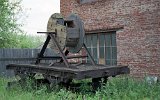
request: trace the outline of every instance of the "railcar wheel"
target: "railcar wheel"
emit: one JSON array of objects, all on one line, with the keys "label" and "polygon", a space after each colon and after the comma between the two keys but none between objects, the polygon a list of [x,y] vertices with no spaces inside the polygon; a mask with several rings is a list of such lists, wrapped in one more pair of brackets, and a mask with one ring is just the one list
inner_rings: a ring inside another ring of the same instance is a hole
[{"label": "railcar wheel", "polygon": [[101,78],[93,78],[92,81],[92,85],[93,91],[95,91],[99,89],[100,87],[101,89]]}]

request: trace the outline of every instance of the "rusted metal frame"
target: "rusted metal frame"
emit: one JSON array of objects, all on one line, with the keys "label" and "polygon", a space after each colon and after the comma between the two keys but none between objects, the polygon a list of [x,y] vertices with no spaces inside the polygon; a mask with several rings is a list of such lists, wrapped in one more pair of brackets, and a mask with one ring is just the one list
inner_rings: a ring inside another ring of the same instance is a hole
[{"label": "rusted metal frame", "polygon": [[106,67],[106,69],[92,70],[85,71],[81,71],[78,73],[77,74],[75,77],[75,79],[79,80],[84,79],[91,78],[106,77],[115,76],[123,74],[129,74],[129,68],[125,67],[121,68],[117,67],[118,68],[111,68],[107,69]]},{"label": "rusted metal frame", "polygon": [[68,78],[76,76],[76,72],[72,71],[66,71],[58,70],[54,70],[46,68],[35,68],[32,66],[28,67],[18,66],[17,68],[15,64],[15,66],[13,65],[14,66],[9,66],[7,67],[11,67],[6,69],[11,69],[15,71],[16,72],[22,72],[26,71],[24,72],[35,73],[40,73],[45,75],[56,76],[58,75],[59,77]]},{"label": "rusted metal frame", "polygon": [[38,59],[38,58],[42,58],[44,55],[44,53],[51,38],[49,35],[48,35],[46,40],[39,54],[38,55],[36,62],[35,64],[39,64],[40,63],[40,59]]},{"label": "rusted metal frame", "polygon": [[48,70],[57,71],[68,72],[72,72],[70,73],[74,72],[74,70],[70,68],[64,67],[62,69],[58,67],[60,66],[51,67],[47,66],[43,66],[30,64],[26,65],[27,64],[9,64],[11,65],[7,65],[6,68],[7,70],[12,69],[16,69],[17,71],[17,67],[19,69],[25,68],[23,69],[31,68],[33,70],[41,70],[43,71]]},{"label": "rusted metal frame", "polygon": [[[67,49],[64,54],[66,57],[69,53],[69,51]],[[62,57],[60,61],[62,64],[63,60]]]},{"label": "rusted metal frame", "polygon": [[32,61],[38,59],[36,58],[17,58],[13,57],[15,58],[0,58],[0,61],[18,61],[16,60],[23,61],[28,60]]},{"label": "rusted metal frame", "polygon": [[36,33],[43,34],[58,34],[55,32],[38,32]]},{"label": "rusted metal frame", "polygon": [[[78,80],[84,79],[91,78],[106,77],[119,75],[122,74],[129,74],[129,68],[125,66],[123,67],[114,67],[99,69],[97,71],[97,69],[82,71],[75,71],[74,69],[69,71],[70,70],[65,69],[61,70],[63,69],[57,69],[42,67],[44,68],[40,67],[36,67],[32,66],[29,67],[29,64],[28,67],[25,65],[11,65],[6,68],[8,69],[12,69],[16,71],[29,71],[31,73],[38,73],[36,72],[41,73],[47,75],[56,76],[54,75],[59,75],[59,77],[64,78],[70,78]],[[22,66],[26,66],[27,67],[24,67]]]},{"label": "rusted metal frame", "polygon": [[[58,56],[42,56],[44,57],[33,58],[35,57],[29,58],[24,58],[18,57],[20,58],[16,57],[18,58],[14,57],[16,58],[0,58],[0,61],[17,61],[17,60],[21,61],[30,60],[31,61],[39,59],[42,60],[55,60],[62,59],[62,57]],[[87,55],[83,56],[79,55],[75,56],[68,56],[65,58],[69,59],[78,58],[82,58],[89,57]]]},{"label": "rusted metal frame", "polygon": [[83,47],[84,47],[90,59],[92,64],[95,65],[96,65],[96,64],[93,58],[89,52],[85,44],[83,42]]},{"label": "rusted metal frame", "polygon": [[57,60],[63,58],[59,56],[44,56],[37,59],[44,60]]},{"label": "rusted metal frame", "polygon": [[47,67],[47,65],[40,65],[24,64],[9,64],[11,65],[7,65],[6,68],[7,69],[18,69],[16,70],[21,69],[25,69],[29,68],[37,70],[37,69],[44,70],[60,71],[65,72],[76,73],[83,72],[80,74],[86,74],[84,73],[88,72],[86,73],[96,71],[100,71],[100,70],[104,72],[105,70],[105,74],[107,74],[113,71],[111,70],[113,69],[115,73],[116,70],[120,70],[121,73],[127,73],[128,75],[129,71],[129,68],[126,66],[120,66],[122,67],[118,66],[112,67],[113,66],[109,67],[98,66],[97,64],[97,66],[90,69],[85,69],[88,67],[92,67],[87,65],[89,64],[85,65],[85,64],[81,65],[86,67],[82,67],[84,68],[84,70],[79,67],[79,69],[74,67],[72,68],[73,67],[69,68],[56,66],[52,67]]},{"label": "rusted metal frame", "polygon": [[76,56],[68,56],[67,59],[80,58],[84,58],[89,57],[87,55],[81,56],[83,55],[78,55]]},{"label": "rusted metal frame", "polygon": [[[43,58],[44,57],[44,53],[49,43],[51,38],[50,35],[48,35],[44,44],[39,54],[38,55],[37,59],[35,64],[39,64],[41,59],[38,58]],[[56,32],[38,32],[36,33],[41,33],[54,34],[56,35]]]},{"label": "rusted metal frame", "polygon": [[43,57],[43,55],[46,49],[49,42],[51,38],[49,35],[48,35],[46,40],[40,52],[39,57]]},{"label": "rusted metal frame", "polygon": [[66,57],[63,52],[61,48],[60,47],[60,46],[57,41],[55,37],[55,36],[52,35],[54,34],[49,34],[52,39],[59,50],[61,56],[67,68],[68,66],[69,68],[69,64],[66,58]]}]

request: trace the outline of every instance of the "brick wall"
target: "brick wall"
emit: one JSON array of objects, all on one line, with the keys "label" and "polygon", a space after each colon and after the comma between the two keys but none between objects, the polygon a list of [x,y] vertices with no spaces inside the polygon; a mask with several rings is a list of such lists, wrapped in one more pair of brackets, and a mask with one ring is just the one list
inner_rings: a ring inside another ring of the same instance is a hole
[{"label": "brick wall", "polygon": [[131,69],[131,74],[136,76],[149,75],[159,75],[160,73],[160,0],[97,0],[97,2],[88,3],[84,4],[79,4],[77,1],[79,0],[61,0],[61,13],[65,16],[67,16],[70,12],[77,13],[81,17],[85,25],[85,30],[87,31],[96,30],[117,29],[123,27],[123,29],[117,31],[117,42],[118,64],[127,65],[129,65]]}]

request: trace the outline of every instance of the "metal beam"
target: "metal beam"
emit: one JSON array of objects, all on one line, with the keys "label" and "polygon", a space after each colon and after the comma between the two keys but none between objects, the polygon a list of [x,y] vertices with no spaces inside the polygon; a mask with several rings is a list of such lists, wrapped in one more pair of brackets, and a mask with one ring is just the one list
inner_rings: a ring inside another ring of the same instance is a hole
[{"label": "metal beam", "polygon": [[92,56],[89,52],[85,44],[83,42],[83,45],[90,59],[92,64],[95,65],[96,65],[96,64]]},{"label": "metal beam", "polygon": [[49,34],[51,38],[54,42],[58,49],[63,60],[66,66],[69,67],[69,64],[67,60],[65,55],[64,54],[61,48],[60,47],[60,46],[57,41],[54,35],[53,34]]},{"label": "metal beam", "polygon": [[46,40],[39,54],[38,55],[36,62],[36,64],[40,63],[40,59],[37,59],[44,56],[44,53],[46,49],[51,38],[49,35],[48,35]]}]

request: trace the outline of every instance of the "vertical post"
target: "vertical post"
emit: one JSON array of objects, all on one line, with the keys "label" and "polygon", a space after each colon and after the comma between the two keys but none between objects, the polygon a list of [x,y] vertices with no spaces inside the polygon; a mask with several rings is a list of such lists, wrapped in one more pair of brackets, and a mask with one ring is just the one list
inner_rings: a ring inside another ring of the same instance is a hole
[{"label": "vertical post", "polygon": [[92,64],[95,65],[96,65],[96,64],[93,58],[89,52],[85,44],[83,42],[83,45],[90,59]]},{"label": "vertical post", "polygon": [[69,67],[69,64],[66,58],[66,57],[63,52],[61,48],[60,47],[60,46],[57,41],[55,37],[55,36],[52,35],[54,34],[50,34],[51,39],[53,40],[58,49],[63,60],[66,66]]}]

